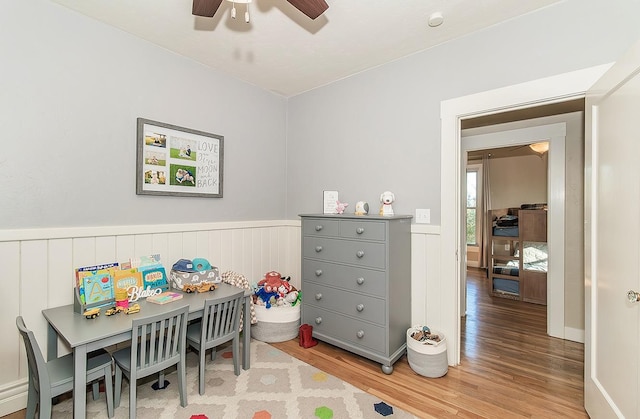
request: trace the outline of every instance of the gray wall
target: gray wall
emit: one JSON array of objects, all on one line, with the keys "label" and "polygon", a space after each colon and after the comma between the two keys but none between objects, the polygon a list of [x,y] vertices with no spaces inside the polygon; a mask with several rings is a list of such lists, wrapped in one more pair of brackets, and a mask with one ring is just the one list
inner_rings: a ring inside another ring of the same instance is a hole
[{"label": "gray wall", "polygon": [[415,208],[431,208],[431,223],[440,225],[440,102],[445,100],[615,61],[640,37],[640,2],[628,0],[605,1],[597,0],[568,0],[465,37],[289,99],[287,137],[288,149],[287,214],[291,219],[299,213],[322,211],[321,197],[323,188],[339,190],[341,200],[352,203],[366,199],[377,211],[380,193],[388,189],[396,193],[395,212],[414,214]]},{"label": "gray wall", "polygon": [[[380,193],[386,189],[396,192],[396,213],[413,213],[415,208],[431,208],[431,223],[440,224],[440,101],[613,61],[640,37],[640,1],[569,0],[289,99],[270,94],[45,0],[5,0],[0,3],[0,125],[3,129],[0,152],[0,228],[14,228],[197,222],[235,220],[297,218],[297,213],[322,211],[322,189],[337,189],[352,211],[356,200],[366,200],[376,212]],[[135,196],[135,121],[138,116],[225,135],[224,199],[206,199]]]},{"label": "gray wall", "polygon": [[[46,0],[3,0],[0,5],[0,124],[2,131],[0,154],[0,229],[16,228],[176,223],[285,218],[286,99],[244,83]],[[224,197],[220,199],[141,196],[135,194],[136,120],[138,116],[225,136]]]}]

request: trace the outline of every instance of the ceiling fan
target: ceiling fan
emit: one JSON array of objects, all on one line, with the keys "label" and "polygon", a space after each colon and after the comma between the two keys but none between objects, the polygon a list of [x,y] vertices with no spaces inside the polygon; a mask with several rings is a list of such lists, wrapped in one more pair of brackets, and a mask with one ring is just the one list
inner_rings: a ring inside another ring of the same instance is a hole
[{"label": "ceiling fan", "polygon": [[[315,19],[328,9],[327,3],[323,0],[286,0],[292,5],[310,18]],[[208,17],[213,17],[223,0],[193,0],[192,14],[197,16]],[[237,2],[247,3],[247,0],[243,1],[239,1]]]}]

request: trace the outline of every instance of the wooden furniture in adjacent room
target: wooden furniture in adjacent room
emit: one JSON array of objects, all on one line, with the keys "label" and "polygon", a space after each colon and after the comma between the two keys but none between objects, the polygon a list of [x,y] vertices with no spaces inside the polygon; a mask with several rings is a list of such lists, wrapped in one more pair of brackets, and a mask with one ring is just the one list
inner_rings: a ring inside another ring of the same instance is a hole
[{"label": "wooden furniture in adjacent room", "polygon": [[505,209],[489,210],[487,216],[487,233],[490,238],[490,261],[488,269],[488,285],[489,293],[494,296],[541,304],[546,304],[547,296],[547,265],[548,259],[547,236],[547,211],[542,209],[529,210],[511,208]]},{"label": "wooden furniture in adjacent room", "polygon": [[548,257],[547,236],[547,210],[519,210],[520,234],[520,239],[523,251],[520,260],[522,292],[522,300],[533,303],[542,304],[547,304],[547,261]]},{"label": "wooden furniture in adjacent room", "polygon": [[406,331],[411,325],[411,216],[302,215],[302,323],[313,326],[313,337],[375,361],[381,363],[383,372],[391,375],[394,364],[406,351]]}]

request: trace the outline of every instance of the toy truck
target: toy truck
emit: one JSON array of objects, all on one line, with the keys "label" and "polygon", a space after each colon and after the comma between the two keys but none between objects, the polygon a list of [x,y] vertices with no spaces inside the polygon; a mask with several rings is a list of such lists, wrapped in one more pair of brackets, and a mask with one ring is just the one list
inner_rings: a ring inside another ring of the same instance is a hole
[{"label": "toy truck", "polygon": [[124,309],[124,313],[127,314],[131,314],[138,313],[140,310],[140,305],[136,303]]},{"label": "toy truck", "polygon": [[105,311],[105,315],[108,316],[110,316],[121,312],[124,311],[124,308],[120,306],[115,306]]},{"label": "toy truck", "polygon": [[205,281],[206,282],[202,282],[198,287],[198,292],[202,293],[203,292],[214,291],[217,287],[214,283],[210,283]]},{"label": "toy truck", "polygon": [[93,308],[85,311],[83,314],[87,319],[94,319],[99,316],[100,312],[100,308],[99,307],[97,308]]}]

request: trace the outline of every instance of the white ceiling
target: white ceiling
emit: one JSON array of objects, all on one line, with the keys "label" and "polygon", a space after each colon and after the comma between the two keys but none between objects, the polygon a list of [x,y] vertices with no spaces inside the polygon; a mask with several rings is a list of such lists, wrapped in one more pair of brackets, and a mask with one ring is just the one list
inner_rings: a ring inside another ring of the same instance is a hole
[{"label": "white ceiling", "polygon": [[[554,0],[326,0],[330,8],[316,20],[311,20],[284,0],[254,0],[250,7],[251,23],[244,23],[244,4],[236,4],[238,19],[230,18],[231,3],[224,1],[213,18],[194,17],[191,13],[192,0],[51,0],[147,40],[153,43],[265,89],[287,97],[327,84],[365,70],[400,58],[560,1]],[[445,22],[437,28],[428,27],[428,17],[435,12],[442,12]]]}]

